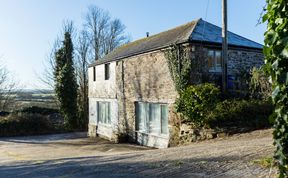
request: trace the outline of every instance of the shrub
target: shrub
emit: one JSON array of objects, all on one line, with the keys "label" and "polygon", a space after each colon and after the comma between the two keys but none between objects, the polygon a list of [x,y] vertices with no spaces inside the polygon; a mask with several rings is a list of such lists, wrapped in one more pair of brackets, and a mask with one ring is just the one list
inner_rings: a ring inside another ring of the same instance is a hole
[{"label": "shrub", "polygon": [[22,113],[18,112],[20,113],[13,113],[6,117],[1,117],[0,120],[0,136],[8,136],[29,135],[42,134],[51,133],[55,132],[55,129],[53,125],[46,116],[40,114],[36,114]]},{"label": "shrub", "polygon": [[269,117],[273,112],[273,107],[272,103],[268,101],[252,100],[225,100],[218,103],[213,111],[211,111],[207,118],[207,124],[212,128],[226,128],[228,129],[232,127],[242,128],[241,129],[245,128],[250,130],[266,128],[272,126],[269,122]]},{"label": "shrub", "polygon": [[262,99],[266,100],[271,98],[272,88],[272,86],[267,76],[264,72],[265,69],[263,67],[259,68],[255,68],[255,66],[251,71],[251,76],[249,84],[249,87],[252,99],[253,98]]},{"label": "shrub", "polygon": [[201,126],[199,127],[205,126],[207,115],[207,113],[215,108],[215,106],[219,99],[220,90],[212,84],[206,83],[207,84],[202,84],[190,86],[181,92],[179,97],[176,101],[176,110],[184,115],[185,119],[185,120],[193,122],[196,126]]},{"label": "shrub", "polygon": [[29,106],[31,107],[26,107],[20,110],[16,111],[16,112],[20,113],[19,112],[23,113],[38,114],[47,115],[52,114],[59,113],[59,110],[56,109],[46,108],[35,106]]}]

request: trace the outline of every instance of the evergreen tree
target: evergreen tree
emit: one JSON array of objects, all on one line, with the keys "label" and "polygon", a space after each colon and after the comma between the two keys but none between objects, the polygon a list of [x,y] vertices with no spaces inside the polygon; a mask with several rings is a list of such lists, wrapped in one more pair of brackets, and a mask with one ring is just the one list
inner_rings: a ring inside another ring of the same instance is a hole
[{"label": "evergreen tree", "polygon": [[77,90],[78,86],[77,85],[74,66],[73,61],[73,44],[71,38],[71,34],[68,32],[66,32],[62,47],[56,51],[55,58],[55,64],[56,64],[54,73],[55,87],[55,92],[60,104],[60,111],[64,119],[65,126],[70,129],[75,129],[78,127],[77,106]]}]

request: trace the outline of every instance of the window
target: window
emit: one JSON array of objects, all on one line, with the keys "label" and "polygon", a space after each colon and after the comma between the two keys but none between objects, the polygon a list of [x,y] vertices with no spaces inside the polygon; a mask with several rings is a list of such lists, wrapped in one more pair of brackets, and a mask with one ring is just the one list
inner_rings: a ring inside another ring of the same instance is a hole
[{"label": "window", "polygon": [[212,72],[221,72],[222,69],[221,64],[221,51],[213,50],[208,50],[208,63],[209,71]]},{"label": "window", "polygon": [[96,67],[94,65],[93,70],[93,81],[96,81]]},{"label": "window", "polygon": [[136,103],[136,130],[145,133],[149,133],[157,135],[166,134],[168,134],[168,111],[167,104],[159,104],[151,103],[140,102]]},{"label": "window", "polygon": [[99,123],[110,124],[111,124],[110,108],[110,102],[102,102],[98,101],[96,105],[97,109],[97,119]]},{"label": "window", "polygon": [[110,64],[108,63],[109,64],[105,64],[105,80],[109,80],[110,76]]}]

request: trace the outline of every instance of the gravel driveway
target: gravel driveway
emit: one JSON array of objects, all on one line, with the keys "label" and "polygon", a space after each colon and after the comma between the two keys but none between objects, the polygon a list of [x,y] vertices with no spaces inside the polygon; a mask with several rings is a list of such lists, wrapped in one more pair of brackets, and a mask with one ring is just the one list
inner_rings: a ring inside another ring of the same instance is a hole
[{"label": "gravel driveway", "polygon": [[0,178],[12,178],[23,177],[27,178],[65,177],[69,178],[78,177],[136,177],[222,177],[233,178],[242,177],[275,177],[275,169],[267,169],[251,163],[252,160],[273,155],[274,148],[272,142],[271,130],[262,130],[220,139],[216,139],[174,148],[164,149],[149,149],[145,147],[129,144],[114,144],[108,141],[101,139],[87,139],[85,133],[77,133],[26,137],[0,138]]}]

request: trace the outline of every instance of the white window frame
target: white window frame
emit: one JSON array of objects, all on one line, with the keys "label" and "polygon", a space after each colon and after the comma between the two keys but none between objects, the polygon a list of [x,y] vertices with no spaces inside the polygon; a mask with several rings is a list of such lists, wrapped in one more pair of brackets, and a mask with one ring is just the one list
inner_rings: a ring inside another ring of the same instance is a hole
[{"label": "white window frame", "polygon": [[[136,116],[135,120],[136,128],[136,132],[144,133],[146,134],[159,136],[163,136],[165,137],[169,135],[168,122],[169,115],[168,108],[168,104],[160,103],[156,103],[140,102],[136,102],[135,105],[135,110]],[[151,121],[151,111],[150,113],[151,105],[153,105],[154,104],[159,105],[160,109],[160,118],[157,119],[157,121],[159,125],[159,133],[151,133],[151,125],[150,127]],[[140,104],[144,104],[144,109],[146,113],[144,114],[145,116],[144,120],[142,124],[144,128],[145,129],[139,130],[139,125],[138,121],[140,120],[138,115],[140,111],[138,110],[140,105]],[[165,107],[166,109],[166,123],[167,127],[165,131],[163,129],[163,114],[162,112]]]},{"label": "white window frame", "polygon": [[[96,102],[97,116],[97,121],[98,125],[99,123],[105,125],[111,125],[111,102],[103,101],[98,101]],[[100,121],[100,114],[104,113],[102,112],[104,111],[100,111],[100,104],[103,105],[105,105],[105,110],[104,117],[108,117],[106,118],[104,118],[104,123],[102,118]]]}]

